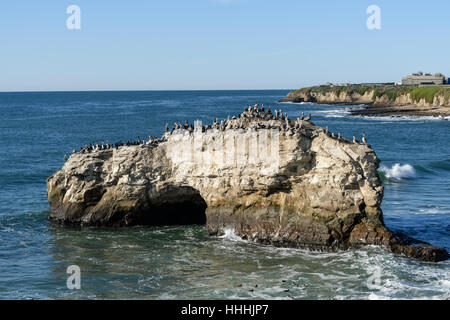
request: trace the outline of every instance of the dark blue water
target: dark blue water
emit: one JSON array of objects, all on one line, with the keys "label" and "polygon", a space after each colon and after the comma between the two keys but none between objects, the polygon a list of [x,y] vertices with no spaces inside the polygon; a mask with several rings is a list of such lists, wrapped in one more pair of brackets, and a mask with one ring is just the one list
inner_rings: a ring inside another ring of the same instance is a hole
[{"label": "dark blue water", "polygon": [[[115,141],[161,134],[166,122],[201,120],[207,122],[240,113],[244,106],[257,102],[282,108],[292,117],[312,111],[314,122],[350,138],[354,135],[359,139],[363,130],[382,162],[380,171],[385,187],[383,206],[385,221],[390,229],[403,231],[412,236],[450,250],[450,120],[431,118],[363,118],[350,116],[346,107],[304,104],[277,104],[288,91],[209,91],[175,92],[157,92],[0,93],[0,299],[50,298],[136,298],[169,299],[264,298],[303,299],[450,298],[450,263],[446,262],[436,264],[418,262],[394,255],[376,247],[337,253],[320,253],[258,245],[237,239],[233,234],[211,239],[203,226],[159,228],[103,229],[84,229],[63,227],[49,223],[45,179],[63,166],[63,155],[92,141]],[[68,265],[81,266],[81,290],[69,290],[66,285]],[[379,284],[374,287],[367,280],[380,271]]]}]

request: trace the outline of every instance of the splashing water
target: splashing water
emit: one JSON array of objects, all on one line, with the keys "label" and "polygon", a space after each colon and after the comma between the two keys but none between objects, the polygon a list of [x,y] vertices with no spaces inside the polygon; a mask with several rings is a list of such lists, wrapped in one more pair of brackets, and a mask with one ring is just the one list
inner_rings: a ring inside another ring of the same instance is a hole
[{"label": "splashing water", "polygon": [[234,229],[230,228],[226,228],[222,231],[225,233],[221,236],[219,237],[222,239],[226,239],[224,240],[239,242],[244,241],[241,237],[237,235]]},{"label": "splashing water", "polygon": [[383,166],[380,167],[380,171],[384,174],[386,178],[391,179],[398,179],[396,180],[405,179],[411,179],[416,178],[417,174],[416,171],[412,165],[406,164],[402,165],[398,163],[396,163],[390,168]]}]

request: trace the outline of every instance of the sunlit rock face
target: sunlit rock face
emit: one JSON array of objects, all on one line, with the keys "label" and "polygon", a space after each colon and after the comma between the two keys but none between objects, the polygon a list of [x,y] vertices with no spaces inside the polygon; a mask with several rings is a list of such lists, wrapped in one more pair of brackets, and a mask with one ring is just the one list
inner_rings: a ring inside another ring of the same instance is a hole
[{"label": "sunlit rock face", "polygon": [[47,192],[50,205],[50,218],[61,223],[89,226],[111,226],[205,224],[211,235],[221,235],[229,228],[243,238],[262,243],[290,247],[302,247],[323,250],[343,249],[370,244],[381,244],[394,251],[425,260],[437,261],[446,258],[446,251],[423,243],[410,247],[410,240],[401,240],[384,227],[380,205],[384,194],[377,171],[379,160],[369,145],[351,141],[333,134],[309,121],[286,119],[253,107],[234,119],[206,127],[198,123],[193,127],[179,125],[158,141],[88,152],[72,154],[61,170],[47,179]]}]

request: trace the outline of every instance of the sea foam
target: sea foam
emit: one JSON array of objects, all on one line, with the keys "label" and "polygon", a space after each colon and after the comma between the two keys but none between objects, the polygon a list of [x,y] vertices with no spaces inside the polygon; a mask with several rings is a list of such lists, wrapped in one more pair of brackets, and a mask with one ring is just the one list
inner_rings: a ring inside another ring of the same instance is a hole
[{"label": "sea foam", "polygon": [[225,239],[230,241],[234,241],[238,242],[245,241],[239,236],[238,236],[233,228],[226,228],[223,230],[224,234],[219,238]]},{"label": "sea foam", "polygon": [[411,164],[406,164],[402,165],[398,163],[395,163],[391,168],[384,166],[380,166],[380,171],[384,173],[385,177],[389,179],[412,179],[416,177],[417,175],[416,171],[413,166],[409,165]]}]

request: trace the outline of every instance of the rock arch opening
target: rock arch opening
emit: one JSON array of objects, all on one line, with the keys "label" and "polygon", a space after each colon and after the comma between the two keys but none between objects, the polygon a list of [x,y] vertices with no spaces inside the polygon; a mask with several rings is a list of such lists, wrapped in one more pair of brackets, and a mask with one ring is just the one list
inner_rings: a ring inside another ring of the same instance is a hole
[{"label": "rock arch opening", "polygon": [[187,225],[206,225],[206,211],[207,205],[199,191],[191,187],[185,186],[175,186],[171,185],[159,191],[159,195],[150,199],[148,205],[148,214],[146,214],[143,222],[145,225],[160,226]]}]

